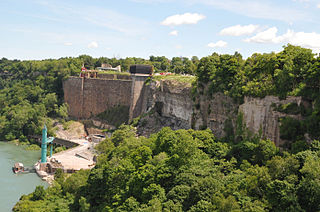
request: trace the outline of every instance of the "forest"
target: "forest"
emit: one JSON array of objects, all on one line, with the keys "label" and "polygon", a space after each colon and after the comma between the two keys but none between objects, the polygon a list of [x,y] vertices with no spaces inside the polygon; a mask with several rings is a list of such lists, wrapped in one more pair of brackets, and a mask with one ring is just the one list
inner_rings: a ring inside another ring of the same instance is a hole
[{"label": "forest", "polygon": [[[0,139],[5,140],[18,139],[22,142],[28,142],[28,135],[38,134],[44,122],[48,124],[54,119],[63,121],[68,119],[67,111],[68,107],[63,101],[62,81],[69,76],[78,75],[82,64],[91,69],[98,67],[103,63],[108,63],[114,66],[121,65],[124,71],[132,64],[149,64],[154,66],[156,72],[169,72],[196,76],[192,93],[195,103],[200,95],[206,95],[209,99],[214,92],[221,92],[233,98],[235,102],[243,102],[245,95],[260,98],[271,95],[284,99],[288,96],[301,96],[311,106],[282,105],[274,109],[289,114],[300,114],[303,119],[299,120],[290,117],[281,119],[280,133],[282,138],[290,141],[287,147],[277,148],[272,141],[263,139],[260,135],[254,135],[245,128],[240,113],[235,127],[225,138],[217,139],[210,130],[182,130],[174,131],[167,127],[147,138],[136,136],[135,128],[130,125],[122,125],[108,138],[96,147],[99,154],[97,166],[89,171],[81,171],[71,175],[57,171],[54,184],[47,189],[38,186],[30,195],[23,195],[13,211],[243,211],[320,211],[320,145],[319,141],[320,133],[320,55],[313,54],[311,50],[288,44],[278,53],[254,54],[245,60],[237,51],[232,55],[215,53],[200,59],[196,57],[188,58],[175,57],[171,59],[152,56],[148,59],[134,58],[117,59],[113,58],[93,58],[87,55],[82,55],[76,58],[65,58],[36,61],[0,60]],[[310,137],[311,141],[305,139],[305,133]]]},{"label": "forest", "polygon": [[22,212],[29,211],[195,211],[199,212],[208,211],[253,211],[320,211],[320,141],[314,141],[308,146],[300,149],[296,153],[279,150],[272,141],[261,139],[257,136],[245,137],[245,131],[241,142],[224,142],[217,140],[210,130],[195,131],[191,129],[174,131],[167,127],[147,138],[143,137],[136,137],[135,129],[131,126],[122,125],[112,136],[99,144],[96,148],[100,153],[96,167],[90,171],[84,170],[68,176],[61,172],[56,173],[54,184],[47,189],[39,186],[30,195],[23,195],[13,210]]}]

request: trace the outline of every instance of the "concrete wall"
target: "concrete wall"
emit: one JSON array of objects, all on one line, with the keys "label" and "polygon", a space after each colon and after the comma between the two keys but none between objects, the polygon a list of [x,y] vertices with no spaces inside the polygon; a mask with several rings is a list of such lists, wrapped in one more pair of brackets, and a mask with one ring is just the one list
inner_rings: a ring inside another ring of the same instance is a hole
[{"label": "concrete wall", "polygon": [[134,118],[138,117],[140,114],[144,112],[144,106],[147,104],[144,102],[148,101],[143,97],[148,96],[144,94],[149,91],[147,91],[147,86],[145,86],[145,80],[150,76],[144,76],[132,75],[132,79],[131,96],[131,102],[129,114],[129,121],[130,121]]},{"label": "concrete wall", "polygon": [[97,79],[93,78],[87,79],[76,77],[71,77],[63,82],[64,94],[64,98],[65,102],[69,105],[69,116],[77,118],[89,118],[94,116],[102,112],[115,106],[120,105],[130,106],[132,80],[119,80]]}]

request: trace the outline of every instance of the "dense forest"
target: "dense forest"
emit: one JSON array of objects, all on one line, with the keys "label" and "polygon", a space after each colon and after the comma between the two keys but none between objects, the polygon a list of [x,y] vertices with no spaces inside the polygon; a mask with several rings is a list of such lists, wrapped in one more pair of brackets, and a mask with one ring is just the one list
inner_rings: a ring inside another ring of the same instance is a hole
[{"label": "dense forest", "polygon": [[[280,53],[254,54],[245,60],[238,52],[232,55],[215,53],[199,60],[196,56],[190,59],[177,57],[170,59],[152,56],[148,59],[134,58],[117,59],[113,58],[95,58],[85,55],[74,58],[63,58],[55,60],[32,61],[0,60],[0,139],[5,140],[18,139],[22,142],[27,142],[27,135],[38,134],[43,123],[49,124],[52,119],[66,120],[68,107],[63,101],[62,81],[71,75],[78,75],[82,64],[91,69],[107,62],[113,66],[121,65],[123,70],[136,63],[153,65],[156,72],[167,72],[195,75],[197,80],[193,84],[193,97],[196,106],[199,95],[206,95],[209,99],[214,92],[222,92],[241,104],[245,96],[262,97],[273,95],[283,99],[289,96],[300,96],[306,101],[310,103],[308,107],[291,104],[278,106],[274,109],[286,113],[289,117],[281,119],[281,137],[290,141],[290,145],[280,150],[273,143],[249,132],[243,124],[240,113],[233,131],[224,138],[217,140],[210,130],[180,130],[176,131],[166,128],[148,138],[136,136],[135,129],[129,125],[123,125],[108,138],[97,146],[99,154],[97,166],[89,171],[81,171],[70,176],[58,171],[53,185],[47,189],[38,186],[32,194],[22,196],[20,202],[15,206],[14,211],[189,211],[320,211],[320,142],[320,56],[313,54],[311,50],[288,44]],[[302,118],[298,120],[290,117],[291,114],[300,114]],[[305,140],[306,133],[311,140]]]},{"label": "dense forest", "polygon": [[222,142],[216,139],[210,130],[199,131],[191,130],[180,130],[174,131],[169,128],[165,128],[148,138],[142,137],[137,137],[134,128],[130,126],[122,125],[112,136],[99,144],[96,148],[100,153],[96,167],[90,171],[80,171],[68,177],[60,171],[56,174],[54,184],[46,190],[42,187],[38,186],[32,194],[22,196],[13,211],[145,211],[195,211],[199,212],[210,211],[296,211],[320,211],[320,141],[314,141],[308,146],[303,149],[296,148],[297,153],[281,151],[269,140],[263,140],[256,136],[246,137],[243,133],[243,140],[239,142]]}]

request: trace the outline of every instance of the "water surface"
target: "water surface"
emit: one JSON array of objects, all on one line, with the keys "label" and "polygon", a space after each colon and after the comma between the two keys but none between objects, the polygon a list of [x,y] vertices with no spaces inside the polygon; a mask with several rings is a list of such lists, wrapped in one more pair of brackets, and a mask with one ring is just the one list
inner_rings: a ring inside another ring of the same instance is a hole
[{"label": "water surface", "polygon": [[23,174],[14,174],[12,171],[12,167],[15,162],[22,162],[26,168],[26,166],[32,166],[39,159],[41,155],[40,151],[26,151],[23,147],[8,143],[4,142],[0,142],[0,211],[2,212],[11,211],[12,208],[23,194],[28,194],[35,190],[36,185],[42,185],[47,187],[47,183],[41,180],[35,173]]}]

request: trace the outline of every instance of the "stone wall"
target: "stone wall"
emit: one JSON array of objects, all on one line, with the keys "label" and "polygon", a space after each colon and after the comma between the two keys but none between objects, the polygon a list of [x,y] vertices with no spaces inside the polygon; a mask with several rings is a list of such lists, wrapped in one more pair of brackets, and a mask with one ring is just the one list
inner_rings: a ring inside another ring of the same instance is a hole
[{"label": "stone wall", "polygon": [[131,80],[131,76],[130,75],[120,74],[105,74],[107,73],[102,74],[98,72],[97,78],[103,79],[116,80]]},{"label": "stone wall", "polygon": [[77,77],[71,77],[63,82],[64,94],[64,98],[65,102],[69,104],[69,116],[77,118],[89,118],[94,116],[106,110],[119,105],[130,106],[131,101],[130,103],[132,80],[117,80],[99,79],[93,78],[85,79]]}]

